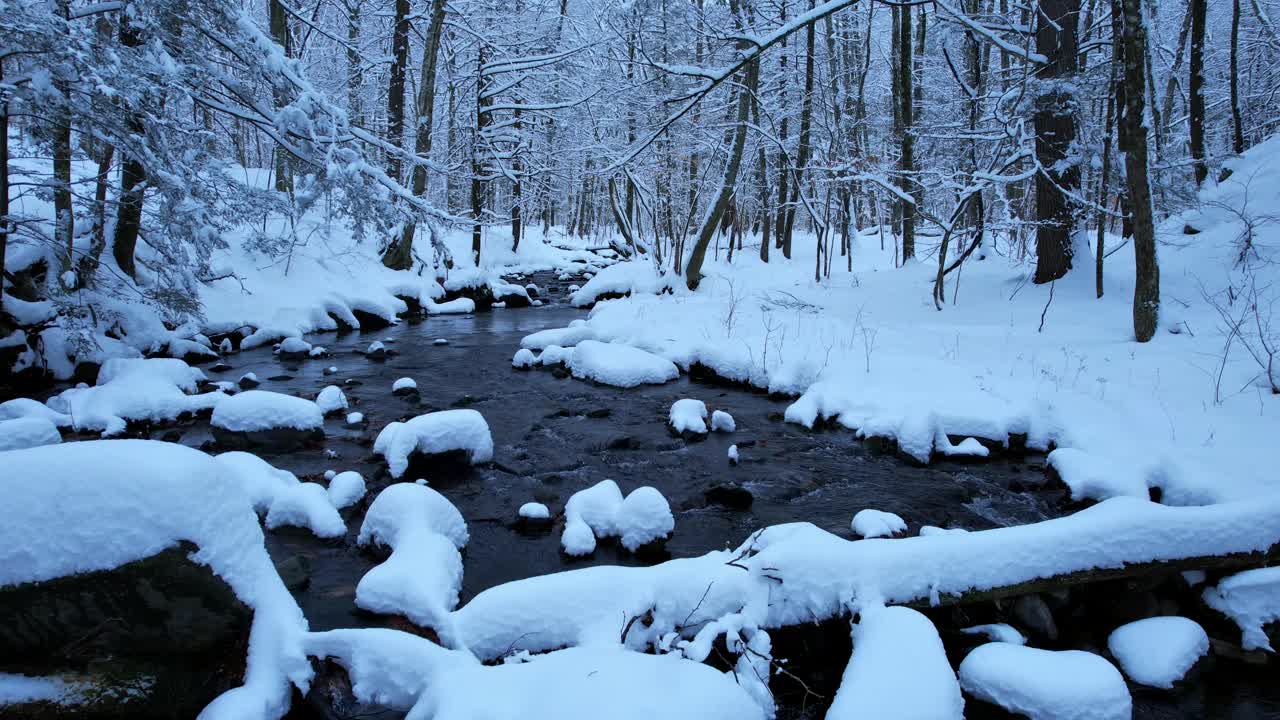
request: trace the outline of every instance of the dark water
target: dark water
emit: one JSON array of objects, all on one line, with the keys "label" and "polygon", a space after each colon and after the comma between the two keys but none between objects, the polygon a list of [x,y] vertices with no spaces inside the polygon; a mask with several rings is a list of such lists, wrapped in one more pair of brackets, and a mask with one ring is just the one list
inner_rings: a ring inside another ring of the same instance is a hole
[{"label": "dark water", "polygon": [[[461,603],[487,588],[513,580],[594,564],[641,564],[666,557],[637,558],[606,542],[589,559],[568,559],[559,550],[559,526],[539,534],[520,531],[516,509],[527,501],[544,502],[556,515],[572,493],[611,477],[624,491],[651,484],[669,498],[677,525],[665,548],[670,557],[694,556],[741,542],[754,528],[801,519],[847,537],[853,513],[867,507],[898,513],[915,529],[924,524],[972,529],[1035,522],[1061,513],[1055,493],[1023,493],[1020,482],[1043,473],[1043,458],[1000,458],[981,464],[938,463],[926,468],[913,467],[891,456],[876,455],[845,431],[813,432],[780,421],[788,402],[740,389],[693,383],[686,377],[666,385],[624,390],[557,378],[547,370],[515,371],[509,362],[523,335],[585,317],[585,312],[552,302],[541,308],[503,309],[473,316],[439,316],[374,332],[318,335],[308,339],[331,350],[332,358],[283,363],[263,348],[230,357],[234,369],[211,378],[233,380],[252,370],[263,382],[261,389],[312,397],[327,384],[341,384],[352,406],[369,420],[366,430],[344,429],[340,416],[327,421],[325,447],[262,457],[305,478],[321,481],[324,470],[357,470],[365,476],[372,497],[390,481],[369,448],[373,436],[388,422],[435,410],[464,406],[480,411],[489,423],[495,444],[495,462],[490,466],[430,476],[428,482],[458,506],[471,531]],[[354,586],[377,561],[353,548],[364,504],[347,514],[349,533],[345,542],[325,543],[304,533],[274,532],[267,543],[276,560],[298,553],[312,561],[312,582],[297,598],[314,629],[384,625],[385,621],[355,609]],[[1136,695],[1137,718],[1280,718],[1280,690],[1266,679],[1218,673],[1185,697]],[[691,443],[670,436],[664,424],[672,402],[692,396],[735,416],[738,432]],[[717,483],[737,483],[751,490],[755,499],[750,511],[739,511],[708,504],[703,493]],[[391,385],[400,376],[416,379],[422,401],[417,405],[392,395]],[[384,362],[372,362],[355,352],[380,339],[398,352]],[[181,442],[198,446],[210,437],[200,423],[186,428]],[[739,444],[743,464],[731,468],[725,455],[733,443]],[[545,275],[532,278],[547,290],[558,285]]]}]

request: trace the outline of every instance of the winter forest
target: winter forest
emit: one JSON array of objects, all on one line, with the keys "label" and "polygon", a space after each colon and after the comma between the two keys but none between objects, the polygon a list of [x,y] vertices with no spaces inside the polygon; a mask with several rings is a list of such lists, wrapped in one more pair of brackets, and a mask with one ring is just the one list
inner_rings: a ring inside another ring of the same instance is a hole
[{"label": "winter forest", "polygon": [[1274,718],[1280,715],[1280,478],[1271,464],[1280,434],[1280,0],[0,0],[0,718],[787,720]]}]

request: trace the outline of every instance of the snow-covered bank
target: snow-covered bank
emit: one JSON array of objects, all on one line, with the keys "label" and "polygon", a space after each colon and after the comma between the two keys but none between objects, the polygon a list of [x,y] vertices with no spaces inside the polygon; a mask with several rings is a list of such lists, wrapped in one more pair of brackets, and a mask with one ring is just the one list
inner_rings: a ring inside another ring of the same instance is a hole
[{"label": "snow-covered bank", "polygon": [[[1168,504],[1204,504],[1280,492],[1280,482],[1270,470],[1271,447],[1280,424],[1280,398],[1272,394],[1265,368],[1243,342],[1270,331],[1271,316],[1251,316],[1249,289],[1279,287],[1274,254],[1280,225],[1254,222],[1251,265],[1240,265],[1243,217],[1257,217],[1280,202],[1280,139],[1271,139],[1233,162],[1233,178],[1202,193],[1200,208],[1171,218],[1159,226],[1163,298],[1160,330],[1151,343],[1135,344],[1132,336],[1133,252],[1120,237],[1108,237],[1104,298],[1095,298],[1091,257],[1084,268],[1049,286],[1030,284],[1030,267],[990,250],[947,278],[945,308],[936,310],[929,294],[937,267],[926,244],[918,260],[893,268],[893,237],[869,230],[854,238],[853,273],[834,263],[831,279],[813,282],[813,248],[798,240],[792,261],[763,264],[749,248],[729,262],[709,263],[701,289],[691,294],[677,278],[661,276],[643,259],[615,265],[596,275],[574,298],[585,305],[603,293],[630,293],[629,297],[598,302],[585,324],[526,337],[525,348],[612,343],[668,359],[687,372],[697,366],[729,380],[796,397],[785,418],[808,427],[825,420],[889,442],[903,455],[925,464],[935,455],[981,455],[1005,445],[1052,451],[1051,465],[1077,500],[1157,494]],[[1223,311],[1248,321],[1238,328],[1224,325]]]}]

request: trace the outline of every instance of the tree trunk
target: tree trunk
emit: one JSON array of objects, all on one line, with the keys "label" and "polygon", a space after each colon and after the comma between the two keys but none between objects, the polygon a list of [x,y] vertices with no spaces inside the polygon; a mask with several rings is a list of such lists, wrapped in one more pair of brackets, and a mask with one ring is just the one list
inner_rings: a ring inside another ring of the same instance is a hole
[{"label": "tree trunk", "polygon": [[[913,84],[914,66],[912,36],[912,6],[905,6],[899,9],[898,40],[898,100],[901,123],[899,175],[899,186],[903,194],[913,196],[915,164],[914,159],[914,130],[913,125],[914,97]],[[902,256],[903,264],[915,256],[915,204],[906,200],[900,200]]]},{"label": "tree trunk", "polygon": [[[808,23],[806,31],[805,69],[804,94],[802,98],[797,157],[794,181],[791,195],[792,201],[787,209],[784,246],[789,248],[792,244],[796,214],[804,184],[804,175],[811,155],[811,132],[813,105],[815,66],[815,45],[816,23]],[[814,5],[814,0],[810,1],[810,10]]]},{"label": "tree trunk", "polygon": [[91,244],[88,253],[80,258],[78,264],[78,282],[81,287],[92,287],[101,256],[106,246],[106,212],[110,170],[114,156],[114,146],[106,143],[102,149],[98,164],[98,172],[95,184],[95,192],[94,213]]},{"label": "tree trunk", "polygon": [[482,233],[483,229],[481,220],[484,208],[487,164],[484,160],[484,137],[485,131],[491,120],[487,107],[491,99],[486,96],[492,80],[483,70],[486,54],[482,43],[477,50],[477,98],[475,136],[473,141],[472,156],[471,207],[473,221],[472,244],[472,258],[474,266],[479,267],[482,247]]},{"label": "tree trunk", "polygon": [[[784,258],[791,259],[791,246],[786,243],[785,232],[791,163],[790,159],[784,150],[780,148],[778,158],[779,189],[774,227],[775,237],[775,247],[783,251]],[[779,106],[782,115],[778,138],[784,146],[788,139],[789,129],[788,84],[789,78],[787,72],[788,58],[787,53],[788,39],[784,38],[781,43],[779,72],[780,94]],[[787,3],[783,2],[781,6],[780,22],[785,24],[787,20]]]},{"label": "tree trunk", "polygon": [[[283,50],[285,57],[292,57],[292,45],[286,11],[280,0],[269,0],[269,28],[273,39]],[[274,160],[275,188],[278,192],[292,193],[293,185],[288,154],[278,146],[273,152]],[[275,104],[278,109],[287,104],[288,100],[284,90],[278,88],[275,92]]]},{"label": "tree trunk", "polygon": [[[65,249],[64,269],[71,269],[74,264],[74,212],[71,188],[72,131],[69,107],[62,107],[55,114],[53,133],[53,196],[55,215],[54,241],[56,245]],[[54,85],[62,103],[70,104],[70,89],[67,80],[55,76]],[[57,0],[56,11],[67,24],[66,31],[70,33],[70,0]]]},{"label": "tree trunk", "polygon": [[1042,0],[1037,18],[1036,43],[1037,51],[1049,60],[1037,70],[1038,78],[1050,86],[1035,101],[1036,158],[1040,167],[1036,177],[1037,235],[1036,239],[1037,263],[1034,280],[1038,284],[1047,283],[1065,276],[1073,267],[1073,237],[1076,227],[1077,202],[1072,198],[1080,191],[1080,169],[1077,163],[1067,160],[1075,142],[1074,95],[1063,87],[1076,75],[1078,50],[1077,29],[1080,0]]},{"label": "tree trunk", "polygon": [[[386,137],[388,142],[397,149],[402,148],[403,144],[405,97],[405,80],[408,61],[410,22],[409,18],[410,8],[409,0],[395,0],[395,12],[392,42],[392,62],[389,73],[387,104],[387,120]],[[396,182],[400,182],[402,166],[400,155],[389,151],[386,155],[387,174]]]},{"label": "tree trunk", "polygon": [[1191,25],[1189,103],[1190,147],[1194,165],[1194,174],[1197,186],[1201,186],[1208,177],[1208,168],[1205,142],[1204,49],[1206,26],[1207,0],[1190,0],[1192,20]]},{"label": "tree trunk", "polygon": [[358,48],[360,33],[360,15],[362,0],[347,0],[346,4],[347,18],[347,37],[348,47],[346,51],[347,71],[348,111],[351,123],[357,125],[363,125],[362,110],[362,103],[360,95],[363,83],[363,75],[362,62]]},{"label": "tree trunk", "polygon": [[[429,158],[433,143],[433,124],[438,58],[446,11],[445,0],[433,0],[431,8],[431,19],[424,45],[416,107],[417,121],[415,136],[415,155],[424,159]],[[410,221],[405,227],[398,242],[393,243],[383,256],[383,264],[392,269],[405,270],[412,268],[412,250],[416,224]],[[412,169],[412,192],[417,197],[425,197],[427,189],[428,168],[419,163]]]},{"label": "tree trunk", "polygon": [[1135,259],[1135,292],[1133,304],[1134,331],[1137,342],[1148,342],[1153,336],[1158,322],[1159,302],[1159,271],[1156,251],[1148,169],[1147,125],[1145,115],[1145,62],[1147,41],[1141,0],[1112,0],[1113,10],[1120,4],[1123,9],[1123,29],[1122,42],[1125,100],[1120,126],[1119,146],[1125,157],[1129,210],[1132,218]]},{"label": "tree trunk", "polygon": [[[3,298],[5,264],[8,238],[10,232],[9,211],[9,173],[8,102],[0,102],[0,298]],[[0,57],[0,85],[4,80],[3,72],[4,60]]]},{"label": "tree trunk", "polygon": [[1230,97],[1233,125],[1233,151],[1238,155],[1246,150],[1240,104],[1239,87],[1239,36],[1241,12],[1241,0],[1233,0],[1233,5],[1230,46],[1230,62],[1229,75]]},{"label": "tree trunk", "polygon": [[[124,147],[121,168],[121,188],[117,203],[117,216],[112,246],[113,257],[122,272],[136,279],[135,251],[140,228],[144,199],[146,171],[141,159],[130,153],[128,147]],[[142,42],[138,29],[130,20],[130,15],[126,13],[121,16],[119,31],[119,39],[122,46],[132,49],[141,46]],[[140,115],[136,111],[126,110],[125,123],[130,133],[141,138],[145,131]]]},{"label": "tree trunk", "polygon": [[[761,261],[765,263],[769,262],[771,235],[771,219],[769,209],[769,176],[767,154],[764,144],[760,143],[758,147],[758,177],[760,196],[761,241],[759,255]],[[759,99],[757,94],[752,96],[752,120],[758,127],[759,123]]]}]

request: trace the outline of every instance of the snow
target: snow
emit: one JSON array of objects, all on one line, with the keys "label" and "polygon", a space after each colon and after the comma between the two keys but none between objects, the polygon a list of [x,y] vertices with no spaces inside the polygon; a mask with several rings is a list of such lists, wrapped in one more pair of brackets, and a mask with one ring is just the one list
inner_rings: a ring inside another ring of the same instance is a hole
[{"label": "snow", "polygon": [[563,365],[567,365],[570,361],[576,348],[567,348],[556,345],[548,345],[541,353],[538,359],[538,363],[543,366]]},{"label": "snow", "polygon": [[265,523],[268,529],[290,526],[310,529],[318,537],[333,538],[342,536],[347,530],[323,486],[316,483],[301,482],[290,472],[276,468],[255,455],[245,452],[228,452],[215,456],[215,461],[237,479],[241,488],[255,510],[266,515]]},{"label": "snow", "polygon": [[321,390],[316,399],[315,403],[324,415],[328,415],[345,411],[348,407],[348,402],[346,396],[340,388],[334,385],[330,385]]},{"label": "snow", "polygon": [[403,377],[394,381],[392,388],[393,392],[401,391],[402,390],[417,389],[417,382],[411,378]]},{"label": "snow", "polygon": [[595,551],[597,538],[618,537],[628,551],[634,552],[643,545],[668,536],[674,530],[674,519],[667,501],[657,489],[646,486],[635,489],[625,499],[614,480],[604,480],[591,487],[574,493],[565,505],[565,527],[561,541],[562,547],[567,554],[575,556],[588,555]]},{"label": "snow", "polygon": [[736,423],[732,415],[725,411],[721,410],[714,410],[711,416],[711,431],[716,432],[732,433],[736,431]]},{"label": "snow", "polygon": [[529,502],[521,505],[518,511],[518,516],[527,519],[550,519],[550,512],[545,504],[534,502]]},{"label": "snow", "polygon": [[1051,651],[1006,643],[989,643],[974,649],[960,665],[959,676],[962,689],[973,696],[1035,720],[1130,720],[1132,712],[1132,702],[1123,677],[1117,669],[1101,656],[1077,650]]},{"label": "snow", "polygon": [[452,314],[470,314],[475,312],[475,301],[469,298],[462,297],[442,303],[430,303],[425,306],[427,313],[431,315]]},{"label": "snow", "polygon": [[552,345],[564,347],[572,347],[583,341],[596,339],[595,331],[585,324],[563,328],[553,328],[533,333],[524,337],[521,341],[521,348],[535,350],[542,350]]},{"label": "snow", "polygon": [[493,458],[493,443],[488,425],[480,413],[470,409],[455,409],[420,415],[405,422],[392,422],[382,429],[374,443],[374,452],[384,457],[394,478],[400,478],[408,468],[410,456],[416,453],[435,454],[458,450],[465,451],[471,464],[487,463]]},{"label": "snow", "polygon": [[36,702],[49,702],[61,705],[78,704],[84,697],[84,692],[90,689],[90,684],[57,676],[30,676],[0,672],[0,707]]},{"label": "snow", "polygon": [[357,426],[364,422],[364,414],[358,412],[347,413],[346,420],[346,424],[349,426]]},{"label": "snow", "polygon": [[706,420],[707,416],[707,409],[704,401],[693,399],[685,398],[677,400],[672,406],[669,415],[669,425],[675,432],[680,433],[687,431],[697,434],[707,434]]},{"label": "snow", "polygon": [[965,634],[985,636],[989,641],[1008,643],[1018,645],[1026,645],[1026,639],[1019,631],[1010,625],[1002,623],[986,624],[962,628],[961,632]]},{"label": "snow", "polygon": [[298,337],[287,337],[281,341],[278,347],[278,352],[283,355],[307,355],[312,351],[313,347],[311,344]]},{"label": "snow", "polygon": [[199,381],[205,378],[204,373],[175,358],[131,359],[113,358],[103,363],[96,386],[69,388],[46,402],[53,412],[69,416],[75,429],[99,431],[105,436],[117,435],[124,431],[128,421],[171,421],[186,413],[194,413],[220,404],[227,396],[220,392],[192,395]]},{"label": "snow", "polygon": [[1117,496],[1148,497],[1148,488],[1144,472],[1138,472],[1129,464],[1118,466],[1106,458],[1095,456],[1073,448],[1060,448],[1050,453],[1046,463],[1054,469],[1069,489],[1073,500],[1100,499]]},{"label": "snow", "polygon": [[906,531],[908,525],[901,517],[895,514],[868,508],[856,513],[851,524],[851,528],[856,535],[865,538],[889,537]]},{"label": "snow", "polygon": [[738,464],[739,460],[739,454],[738,447],[736,444],[730,446],[727,454],[729,462],[734,465]]},{"label": "snow", "polygon": [[302,431],[323,428],[323,412],[317,403],[307,400],[269,391],[249,390],[220,401],[214,409],[210,423],[215,427],[235,432],[252,432],[278,428],[294,428]]},{"label": "snow", "polygon": [[308,353],[308,356],[312,358],[319,358],[326,357],[329,353],[326,347],[316,345],[312,347]]},{"label": "snow", "polygon": [[520,720],[524,718],[585,718],[598,716],[603,708],[616,720],[652,720],[655,716],[675,720],[764,720],[765,714],[731,676],[701,663],[687,661],[676,655],[646,655],[613,648],[573,648],[497,666],[482,666],[467,652],[443,648],[425,639],[399,631],[375,628],[312,633],[304,640],[308,655],[332,658],[349,671],[355,696],[363,702],[380,704],[408,714],[410,720],[433,718],[485,718],[489,720]]},{"label": "snow", "polygon": [[1280,566],[1246,571],[1225,578],[1216,585],[1203,591],[1203,598],[1209,606],[1234,620],[1242,632],[1242,646],[1246,649],[1261,649],[1274,652],[1266,634],[1264,625],[1280,620]]},{"label": "snow", "polygon": [[456,606],[462,581],[463,567],[459,551],[466,546],[469,535],[461,515],[449,501],[429,487],[411,483],[399,483],[387,487],[371,504],[359,534],[358,545],[378,544],[393,548],[390,557],[366,573],[356,587],[356,605],[372,612],[403,615],[420,627],[435,629],[443,643],[450,646],[456,643],[450,612]]},{"label": "snow", "polygon": [[437,338],[432,341],[432,346],[445,346],[450,344],[448,339],[444,338]]},{"label": "snow", "polygon": [[647,262],[623,262],[610,266],[593,276],[586,272],[583,277],[590,277],[582,288],[571,286],[573,293],[570,298],[570,303],[576,307],[587,307],[596,302],[601,295],[608,294],[630,295],[634,293],[655,294],[670,286],[667,278],[656,278]]},{"label": "snow", "polygon": [[366,484],[361,474],[355,471],[345,471],[329,478],[328,493],[329,500],[333,507],[340,510],[351,506],[360,501],[366,493]]},{"label": "snow", "polygon": [[72,420],[70,416],[56,411],[44,404],[28,398],[17,398],[0,403],[0,420],[10,420],[31,417],[36,417],[46,419],[59,427],[67,427],[72,425]]},{"label": "snow", "polygon": [[862,718],[910,718],[914,720],[962,720],[964,703],[956,677],[949,663],[941,640],[932,623],[923,614],[908,608],[878,606],[864,609],[852,631],[854,650],[834,700],[826,716],[830,720],[858,720]]},{"label": "snow", "polygon": [[624,345],[604,343],[591,340],[583,340],[577,344],[568,364],[574,377],[626,388],[634,387],[643,384],[661,384],[675,379],[680,375],[677,367],[670,361],[640,349]]},{"label": "snow", "polygon": [[221,695],[199,715],[204,720],[278,718],[287,711],[292,684],[304,689],[313,673],[298,641],[308,625],[277,573],[265,549],[262,530],[236,475],[236,469],[194,449],[175,444],[142,440],[99,440],[7,452],[0,487],[9,515],[0,528],[0,586],[42,581],[73,574],[109,569],[153,555],[185,539],[199,546],[191,557],[224,579],[239,598],[254,609],[244,684]]},{"label": "snow", "polygon": [[367,348],[365,352],[367,354],[373,354],[386,351],[385,345],[380,341],[373,341]]},{"label": "snow", "polygon": [[1125,624],[1112,632],[1108,639],[1108,649],[1126,675],[1136,683],[1159,688],[1172,688],[1174,683],[1182,679],[1198,660],[1209,652],[1210,645],[1208,636],[1199,624],[1185,617],[1167,616],[1149,618]]},{"label": "snow", "polygon": [[527,348],[520,348],[514,355],[511,363],[513,367],[520,369],[527,369],[532,367],[538,363],[538,359],[535,355],[533,351]]},{"label": "snow", "polygon": [[32,416],[0,421],[0,452],[61,443],[62,437],[56,425],[47,418],[38,416]]}]

